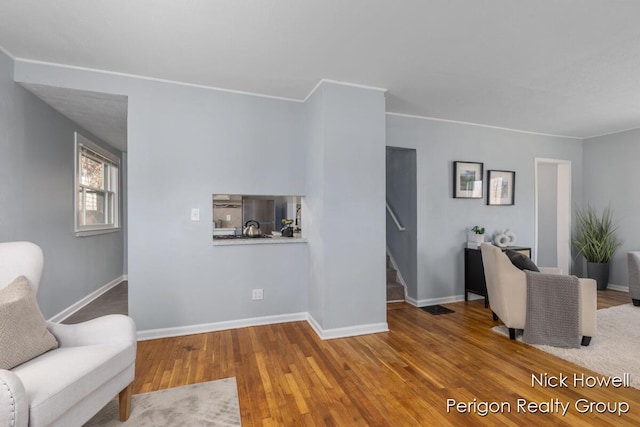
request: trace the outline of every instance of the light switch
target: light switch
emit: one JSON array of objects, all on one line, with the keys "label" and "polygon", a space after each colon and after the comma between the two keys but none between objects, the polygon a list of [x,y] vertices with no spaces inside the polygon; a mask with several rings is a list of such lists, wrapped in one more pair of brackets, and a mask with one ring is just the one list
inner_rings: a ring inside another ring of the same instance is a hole
[{"label": "light switch", "polygon": [[231,221],[231,215],[227,214],[226,217],[226,221]]},{"label": "light switch", "polygon": [[200,219],[200,210],[197,208],[192,208],[191,211],[191,220],[194,221],[199,221]]}]

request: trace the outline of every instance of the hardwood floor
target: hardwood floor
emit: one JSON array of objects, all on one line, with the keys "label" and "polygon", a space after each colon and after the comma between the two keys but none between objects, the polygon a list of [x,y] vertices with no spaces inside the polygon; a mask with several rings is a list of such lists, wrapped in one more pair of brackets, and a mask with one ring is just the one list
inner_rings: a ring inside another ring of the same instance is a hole
[{"label": "hardwood floor", "polygon": [[[243,426],[299,425],[324,426],[529,425],[640,425],[640,390],[629,388],[550,388],[532,387],[532,374],[597,374],[521,343],[512,341],[489,330],[496,324],[481,300],[446,304],[454,313],[434,316],[405,303],[389,304],[387,312],[390,332],[350,338],[321,341],[306,322],[295,322],[139,342],[133,393],[138,393],[235,376],[237,381]],[[484,402],[508,402],[512,410],[481,416],[478,411],[467,413],[447,412],[447,399],[474,404],[479,411]],[[579,399],[608,403],[627,402],[630,408],[627,414],[578,413],[574,405]],[[559,401],[570,404],[567,414],[549,413],[518,413],[517,399],[547,404]],[[628,294],[610,290],[598,292],[598,308],[629,303]]]},{"label": "hardwood floor", "polygon": [[128,314],[128,281],[123,281],[112,288],[61,322],[65,324],[73,324],[83,322],[107,314]]}]

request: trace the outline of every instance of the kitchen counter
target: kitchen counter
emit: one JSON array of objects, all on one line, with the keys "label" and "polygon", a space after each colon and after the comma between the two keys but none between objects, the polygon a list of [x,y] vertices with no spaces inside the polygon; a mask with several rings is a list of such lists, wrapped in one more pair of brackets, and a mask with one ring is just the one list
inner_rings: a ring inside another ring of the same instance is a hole
[{"label": "kitchen counter", "polygon": [[306,243],[309,241],[305,238],[295,237],[259,237],[257,238],[243,238],[221,239],[213,239],[213,245],[216,246],[245,245],[276,244],[287,244]]}]

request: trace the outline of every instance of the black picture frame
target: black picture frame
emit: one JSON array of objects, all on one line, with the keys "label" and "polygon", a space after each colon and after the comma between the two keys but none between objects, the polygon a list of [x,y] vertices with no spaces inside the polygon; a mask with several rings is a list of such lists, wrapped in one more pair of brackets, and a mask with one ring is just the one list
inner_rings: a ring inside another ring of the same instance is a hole
[{"label": "black picture frame", "polygon": [[453,168],[454,173],[453,182],[453,198],[461,198],[482,199],[483,195],[483,163],[479,162],[453,161]]},{"label": "black picture frame", "polygon": [[515,171],[497,170],[488,170],[487,175],[487,205],[500,206],[507,206],[515,204]]}]

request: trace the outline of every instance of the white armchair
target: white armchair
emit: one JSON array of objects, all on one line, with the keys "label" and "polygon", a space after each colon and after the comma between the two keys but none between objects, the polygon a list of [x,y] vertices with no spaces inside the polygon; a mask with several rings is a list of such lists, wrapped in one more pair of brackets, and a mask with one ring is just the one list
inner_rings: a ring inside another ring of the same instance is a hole
[{"label": "white armchair", "polygon": [[[128,418],[130,410],[131,386],[134,378],[136,349],[136,334],[134,322],[130,317],[122,315],[109,315],[79,324],[67,325],[47,322],[46,326],[59,343],[59,347],[8,370],[0,369],[0,427],[9,426],[81,426],[119,393],[120,418],[123,422]],[[37,293],[43,266],[43,253],[37,245],[27,242],[0,243],[0,289],[21,275],[25,276]]]},{"label": "white armchair", "polygon": [[[495,318],[499,318],[509,330],[510,339],[515,339],[515,330],[525,328],[527,304],[527,284],[526,273],[515,266],[511,262],[501,249],[489,244],[482,244],[481,249],[485,274],[489,304]],[[582,345],[588,345],[591,337],[595,336],[596,330],[596,320],[597,300],[596,285],[594,279],[579,279],[579,332],[582,337]],[[541,267],[539,271],[552,274],[558,274],[560,270]]]}]

